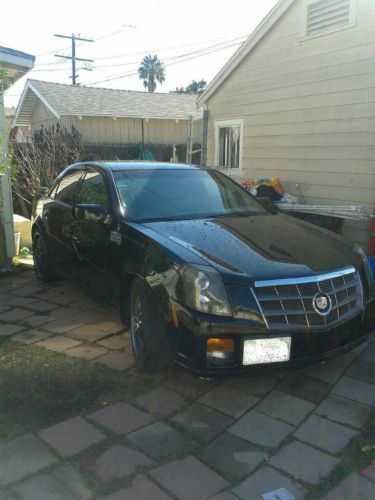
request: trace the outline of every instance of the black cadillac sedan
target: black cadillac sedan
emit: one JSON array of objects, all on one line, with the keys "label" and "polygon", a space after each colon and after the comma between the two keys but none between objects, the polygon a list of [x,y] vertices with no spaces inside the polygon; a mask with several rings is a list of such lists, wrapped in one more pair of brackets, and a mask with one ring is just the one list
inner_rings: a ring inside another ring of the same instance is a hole
[{"label": "black cadillac sedan", "polygon": [[202,376],[239,373],[250,370],[316,361],[358,345],[375,326],[375,296],[373,279],[365,254],[358,246],[352,246],[340,237],[302,221],[270,211],[234,181],[216,170],[184,165],[140,162],[75,163],[60,174],[49,191],[34,203],[32,233],[36,274],[43,281],[51,280],[61,273],[68,274],[96,295],[120,308],[123,322],[130,326],[134,357],[138,369],[151,372],[165,368],[174,360]]}]

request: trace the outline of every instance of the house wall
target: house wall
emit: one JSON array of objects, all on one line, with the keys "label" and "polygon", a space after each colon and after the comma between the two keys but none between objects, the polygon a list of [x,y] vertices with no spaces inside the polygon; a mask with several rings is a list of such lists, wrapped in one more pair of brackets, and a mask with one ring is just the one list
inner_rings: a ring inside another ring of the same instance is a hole
[{"label": "house wall", "polygon": [[[61,125],[69,128],[73,125],[81,133],[83,143],[87,145],[110,145],[139,144],[142,140],[142,132],[141,119],[129,118],[118,118],[114,119],[110,117],[86,117],[84,116],[80,119],[74,116],[62,116],[59,121]],[[149,143],[156,144],[186,144],[187,138],[187,121],[179,120],[161,120],[151,119],[147,122],[144,118],[144,140],[145,144]],[[50,126],[57,123],[57,121],[53,114],[39,101],[33,113],[31,121],[31,134],[42,126]],[[195,122],[194,127],[194,136],[197,142],[200,142],[200,122]]]},{"label": "house wall", "polygon": [[[307,203],[362,205],[372,211],[375,206],[375,2],[371,0],[357,0],[357,21],[355,26],[309,39],[302,39],[303,15],[303,1],[295,2],[244,61],[232,73],[207,102],[209,113],[208,144],[208,164],[215,164],[215,120],[244,119],[242,170],[232,169],[231,175],[240,179],[279,176],[288,192],[297,193],[296,183],[300,185]],[[367,245],[369,224],[346,221],[345,234],[349,239]]]}]

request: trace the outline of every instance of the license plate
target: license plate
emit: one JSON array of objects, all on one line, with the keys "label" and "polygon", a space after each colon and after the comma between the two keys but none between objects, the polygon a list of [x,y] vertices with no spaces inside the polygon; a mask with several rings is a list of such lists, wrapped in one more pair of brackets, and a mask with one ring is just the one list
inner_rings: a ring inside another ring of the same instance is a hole
[{"label": "license plate", "polygon": [[290,360],[291,337],[281,337],[277,338],[257,339],[244,340],[243,361],[243,365],[248,365],[279,362],[284,362]]}]

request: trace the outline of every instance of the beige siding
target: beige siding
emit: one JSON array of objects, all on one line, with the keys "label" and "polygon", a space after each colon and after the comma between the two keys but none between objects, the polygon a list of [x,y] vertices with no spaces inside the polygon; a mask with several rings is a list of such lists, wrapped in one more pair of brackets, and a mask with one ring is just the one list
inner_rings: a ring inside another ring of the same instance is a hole
[{"label": "beige siding", "polygon": [[[209,100],[208,162],[215,165],[215,120],[244,118],[244,139],[241,171],[232,171],[232,175],[243,179],[278,175],[290,192],[297,193],[296,183],[300,186],[307,202],[322,203],[360,204],[373,211],[375,205],[375,2],[371,0],[357,0],[357,22],[354,27],[310,39],[302,40],[302,0],[298,0],[285,14],[251,53],[236,69]],[[349,238],[365,244],[368,239],[368,224],[346,223],[346,233]]]},{"label": "beige siding", "polygon": [[[140,119],[128,118],[94,117],[82,117],[62,116],[59,121],[62,126],[69,128],[73,125],[81,133],[84,144],[97,145],[115,145],[138,144],[142,142],[142,127]],[[181,120],[152,119],[148,120],[144,119],[144,142],[154,144],[173,145],[186,144],[187,138],[187,121]],[[31,132],[33,132],[42,126],[46,127],[55,125],[57,121],[53,114],[39,101],[33,113]],[[194,123],[194,136],[195,142],[200,142],[201,125],[198,121]]]}]

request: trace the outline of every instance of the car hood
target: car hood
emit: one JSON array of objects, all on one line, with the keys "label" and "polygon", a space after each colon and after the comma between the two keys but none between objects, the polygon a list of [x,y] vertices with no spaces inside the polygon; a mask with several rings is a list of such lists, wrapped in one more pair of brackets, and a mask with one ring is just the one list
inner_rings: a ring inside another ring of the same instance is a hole
[{"label": "car hood", "polygon": [[143,225],[198,255],[216,268],[230,280],[230,276],[241,276],[254,279],[309,275],[341,268],[351,265],[359,265],[358,258],[349,245],[341,237],[303,221],[284,215],[266,215],[254,216],[235,216],[201,219],[150,222]]}]

